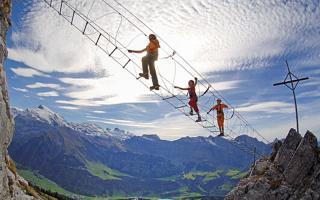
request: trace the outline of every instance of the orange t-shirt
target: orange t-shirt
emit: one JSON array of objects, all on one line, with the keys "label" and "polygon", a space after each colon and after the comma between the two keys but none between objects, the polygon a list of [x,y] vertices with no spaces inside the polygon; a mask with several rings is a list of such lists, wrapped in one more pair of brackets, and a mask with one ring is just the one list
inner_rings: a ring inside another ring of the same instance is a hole
[{"label": "orange t-shirt", "polygon": [[147,47],[145,48],[147,48],[147,52],[151,53],[154,52],[159,48],[160,48],[159,41],[156,39],[152,40],[151,40]]},{"label": "orange t-shirt", "polygon": [[212,107],[213,110],[217,110],[217,115],[223,115],[224,114],[223,111],[224,108],[228,108],[228,106],[224,104],[218,104]]}]

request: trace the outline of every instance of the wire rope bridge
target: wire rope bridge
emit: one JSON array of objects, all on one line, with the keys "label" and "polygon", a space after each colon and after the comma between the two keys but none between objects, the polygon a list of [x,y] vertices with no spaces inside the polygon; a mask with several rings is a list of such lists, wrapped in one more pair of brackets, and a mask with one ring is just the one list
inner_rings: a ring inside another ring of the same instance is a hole
[{"label": "wire rope bridge", "polygon": [[[160,57],[157,63],[157,72],[160,86],[160,90],[152,90],[153,93],[179,111],[195,123],[207,130],[213,135],[217,135],[219,130],[215,124],[216,120],[216,116],[213,111],[209,114],[206,113],[212,106],[217,98],[221,99],[230,107],[225,113],[225,136],[233,145],[249,154],[257,155],[259,157],[263,156],[260,152],[256,152],[254,147],[236,140],[237,136],[245,134],[259,139],[264,142],[268,143],[270,142],[266,139],[243,118],[213,86],[214,85],[209,82],[177,52],[167,43],[158,35],[156,35],[161,45],[159,52]],[[49,7],[53,9],[62,17],[78,30],[82,34],[87,37],[90,41],[104,52],[107,56],[111,58],[149,90],[149,86],[145,80],[139,79],[139,74],[142,70],[141,65],[141,58],[127,52],[129,45],[136,47],[147,40],[148,33],[156,33],[134,14],[116,0],[94,0],[90,1],[86,4],[82,3],[80,7],[76,0],[43,0]],[[190,116],[187,101],[188,99],[185,93],[174,88],[176,76],[182,77],[185,81],[178,84],[180,85],[195,77],[199,78],[197,86],[198,98],[198,106],[200,110],[202,121],[196,122],[197,116]],[[161,68],[165,66],[171,66],[172,74],[170,74],[166,71],[167,74],[162,73]],[[128,38],[129,34],[133,38]]]}]

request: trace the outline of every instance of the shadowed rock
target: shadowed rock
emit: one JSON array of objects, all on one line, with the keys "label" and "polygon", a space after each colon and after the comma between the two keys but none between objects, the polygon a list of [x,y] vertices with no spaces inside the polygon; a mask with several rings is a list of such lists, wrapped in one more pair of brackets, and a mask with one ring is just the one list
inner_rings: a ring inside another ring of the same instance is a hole
[{"label": "shadowed rock", "polygon": [[284,174],[286,180],[289,184],[298,185],[299,185],[309,172],[312,167],[315,163],[317,158],[317,139],[312,133],[308,131],[305,135],[303,139],[302,139],[293,156],[287,168],[285,169]]},{"label": "shadowed rock", "polygon": [[270,158],[271,161],[275,161],[274,160],[279,150],[282,145],[282,141],[279,140],[275,142],[272,147],[272,152]]},{"label": "shadowed rock", "polygon": [[284,169],[288,166],[290,159],[287,158],[291,158],[300,142],[302,137],[301,136],[299,133],[297,133],[295,129],[290,129],[290,130],[286,138],[278,151],[277,155],[275,157],[274,162],[280,166],[282,170],[283,169]]},{"label": "shadowed rock", "polygon": [[13,128],[14,124],[10,110],[8,93],[7,88],[7,84],[5,71],[3,65],[4,60],[7,56],[7,50],[5,41],[6,35],[7,30],[10,25],[10,21],[9,17],[11,9],[11,0],[0,0],[0,200],[31,200],[37,198],[26,194],[25,190],[29,188],[28,183],[21,177],[17,174],[16,169],[13,162],[10,158],[8,154],[7,149],[12,139],[13,133]]},{"label": "shadowed rock", "polygon": [[245,199],[250,200],[267,200],[271,199],[278,200],[316,200],[320,199],[320,158],[319,150],[317,146],[317,138],[308,130],[303,138],[292,128],[282,144],[279,140],[273,144],[273,150],[269,158],[263,158],[257,161],[250,171],[249,176],[241,180],[237,186],[224,198],[227,200],[241,200]]}]

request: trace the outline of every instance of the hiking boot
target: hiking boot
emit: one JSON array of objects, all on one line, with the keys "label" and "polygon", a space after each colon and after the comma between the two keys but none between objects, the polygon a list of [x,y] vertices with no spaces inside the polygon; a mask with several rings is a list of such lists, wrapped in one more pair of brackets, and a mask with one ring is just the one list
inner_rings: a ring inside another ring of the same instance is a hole
[{"label": "hiking boot", "polygon": [[192,110],[188,113],[192,116],[193,115],[193,111]]},{"label": "hiking boot", "polygon": [[194,122],[201,122],[201,118],[200,117]]},{"label": "hiking boot", "polygon": [[221,133],[217,136],[219,137],[223,137],[224,135],[224,133]]},{"label": "hiking boot", "polygon": [[161,86],[157,85],[156,86],[152,86],[151,85],[150,90],[156,89],[154,90],[159,90],[159,87]]},{"label": "hiking boot", "polygon": [[149,79],[148,74],[140,73],[139,74],[140,77],[138,78],[142,77],[146,79]]}]

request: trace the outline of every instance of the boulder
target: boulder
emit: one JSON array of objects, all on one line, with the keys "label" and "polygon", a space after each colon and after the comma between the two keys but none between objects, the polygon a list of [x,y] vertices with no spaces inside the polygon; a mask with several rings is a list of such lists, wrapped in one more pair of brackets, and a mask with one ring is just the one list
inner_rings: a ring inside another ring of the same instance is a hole
[{"label": "boulder", "polygon": [[300,143],[293,155],[284,172],[284,174],[286,181],[290,184],[295,185],[299,185],[306,176],[308,174],[315,163],[317,158],[317,139],[312,133],[308,131],[303,138]]},{"label": "boulder", "polygon": [[263,158],[257,161],[250,171],[249,176],[241,180],[236,187],[231,190],[225,197],[226,200],[236,200],[240,199],[261,200],[268,199],[281,200],[316,200],[320,199],[320,167],[319,150],[317,146],[317,138],[308,130],[303,138],[292,128],[282,144],[279,141],[273,144],[273,150],[269,158]]},{"label": "boulder", "polygon": [[275,157],[274,162],[282,168],[280,169],[285,169],[289,163],[291,158],[300,142],[302,138],[300,134],[296,132],[296,130],[292,128],[289,132],[286,138],[281,146],[278,151],[278,152]]}]

